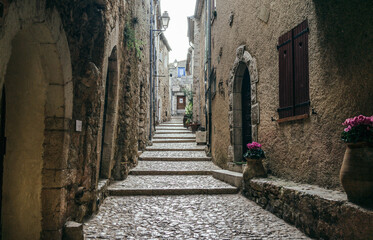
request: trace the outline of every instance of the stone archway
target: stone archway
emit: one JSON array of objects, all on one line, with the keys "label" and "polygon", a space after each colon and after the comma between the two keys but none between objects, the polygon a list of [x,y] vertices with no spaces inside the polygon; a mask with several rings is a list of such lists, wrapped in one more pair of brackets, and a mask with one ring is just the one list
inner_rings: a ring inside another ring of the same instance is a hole
[{"label": "stone archway", "polygon": [[5,128],[5,136],[7,140],[4,162],[2,201],[2,234],[4,239],[56,239],[60,238],[66,210],[66,198],[67,160],[70,141],[69,135],[72,113],[72,98],[71,65],[68,45],[60,20],[58,12],[51,9],[46,15],[43,21],[33,22],[33,16],[30,11],[24,10],[32,7],[32,2],[17,5],[13,3],[9,8],[8,17],[16,22],[6,24],[0,42],[0,49],[6,49],[0,61],[0,85],[2,90],[5,84],[6,107]]},{"label": "stone archway", "polygon": [[114,47],[108,60],[108,65],[106,81],[105,86],[105,94],[103,114],[103,121],[101,147],[100,168],[100,172],[99,177],[102,178],[107,179],[111,177],[111,170],[113,167],[114,143],[117,121],[117,117],[119,82],[119,76],[117,54],[117,47]]},{"label": "stone archway", "polygon": [[[230,139],[230,145],[228,151],[228,155],[229,161],[236,162],[241,162],[243,153],[245,150],[243,141],[247,138],[253,141],[257,141],[259,118],[259,104],[257,101],[257,93],[258,73],[256,63],[256,59],[251,56],[249,52],[245,51],[245,46],[240,46],[236,52],[236,59],[232,68],[228,85],[229,103],[229,117]],[[242,93],[248,90],[243,91],[242,87],[245,80],[250,82],[245,86],[250,90],[250,94],[246,95],[251,98],[246,105],[252,107],[248,111],[246,115],[250,114],[251,124],[245,122],[242,109],[243,98]],[[244,135],[249,135],[251,132],[251,138],[247,136],[245,139]],[[245,129],[249,127],[252,129]]]}]

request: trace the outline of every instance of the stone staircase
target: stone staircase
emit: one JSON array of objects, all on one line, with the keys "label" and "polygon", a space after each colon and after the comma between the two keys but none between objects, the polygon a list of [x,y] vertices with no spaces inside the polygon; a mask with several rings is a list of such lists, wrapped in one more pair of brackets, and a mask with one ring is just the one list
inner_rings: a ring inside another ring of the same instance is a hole
[{"label": "stone staircase", "polygon": [[[130,171],[130,174],[127,179],[123,181],[113,182],[108,188],[109,195],[114,196],[149,195],[177,195],[200,194],[233,194],[238,192],[242,179],[242,173],[240,180],[237,174],[231,178],[223,171],[212,163],[211,158],[206,156],[205,146],[200,146],[195,143],[195,134],[183,127],[182,118],[174,118],[169,122],[161,124],[156,128],[156,132],[153,139],[153,146],[149,146],[140,156],[138,166]],[[221,179],[221,181],[215,178]]]}]

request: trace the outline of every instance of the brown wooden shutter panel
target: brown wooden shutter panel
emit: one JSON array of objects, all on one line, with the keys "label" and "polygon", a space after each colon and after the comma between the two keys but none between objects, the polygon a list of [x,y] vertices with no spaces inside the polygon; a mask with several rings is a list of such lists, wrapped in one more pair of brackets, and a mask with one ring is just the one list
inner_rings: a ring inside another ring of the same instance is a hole
[{"label": "brown wooden shutter panel", "polygon": [[307,19],[293,30],[293,34],[294,56],[294,92],[295,93],[294,100],[295,109],[294,110],[294,115],[300,115],[309,113],[309,105],[310,101],[309,96],[309,74],[308,51],[308,24]]},{"label": "brown wooden shutter panel", "polygon": [[279,98],[279,105],[280,105],[278,110],[279,114],[279,118],[283,118],[293,116],[293,69],[293,64],[292,55],[293,57],[292,48],[292,31],[290,31],[279,38]]}]

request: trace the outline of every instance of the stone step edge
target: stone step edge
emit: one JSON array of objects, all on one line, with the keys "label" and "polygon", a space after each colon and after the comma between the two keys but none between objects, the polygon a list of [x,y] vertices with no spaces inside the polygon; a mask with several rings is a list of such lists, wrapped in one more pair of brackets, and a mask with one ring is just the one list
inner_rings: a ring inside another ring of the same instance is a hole
[{"label": "stone step edge", "polygon": [[197,138],[195,137],[189,137],[177,136],[173,137],[165,136],[153,136],[153,139],[178,139],[185,140],[183,139],[187,140],[192,139],[190,140],[194,140]]},{"label": "stone step edge", "polygon": [[196,142],[196,140],[194,139],[153,139],[153,143],[187,143]]},{"label": "stone step edge", "polygon": [[181,149],[183,148],[177,149],[173,149],[169,148],[171,149],[161,148],[146,148],[146,151],[178,151],[176,152],[185,151],[191,151],[196,152],[200,151],[201,152],[205,152],[205,149],[197,149],[193,148],[192,150],[192,148],[188,149],[189,148]]},{"label": "stone step edge", "polygon": [[159,135],[163,135],[168,134],[166,135],[173,134],[193,134],[193,132],[191,131],[180,132],[176,131],[168,132],[161,132],[155,131],[155,134]]},{"label": "stone step edge", "polygon": [[179,127],[175,126],[177,127],[163,126],[161,127],[157,127],[154,129],[159,130],[188,130],[187,128],[181,127]]},{"label": "stone step edge", "polygon": [[214,178],[220,180],[229,184],[236,187],[241,189],[243,185],[243,174],[232,171],[226,170],[212,170],[212,174]]},{"label": "stone step edge", "polygon": [[139,161],[173,161],[177,162],[188,161],[210,161],[212,160],[211,157],[207,157],[191,158],[181,158],[175,157],[171,158],[167,158],[159,157],[161,158],[151,157],[139,157]]},{"label": "stone step edge", "polygon": [[239,188],[235,188],[231,187],[233,188],[195,188],[173,189],[119,189],[110,189],[109,187],[108,192],[109,196],[137,196],[142,195],[146,196],[167,195],[190,195],[209,194],[213,195],[214,194],[235,194],[239,192]]},{"label": "stone step edge", "polygon": [[210,170],[197,170],[183,171],[185,170],[180,171],[174,170],[170,171],[170,170],[165,171],[153,170],[136,170],[134,169],[129,172],[130,175],[212,175],[212,171]]}]

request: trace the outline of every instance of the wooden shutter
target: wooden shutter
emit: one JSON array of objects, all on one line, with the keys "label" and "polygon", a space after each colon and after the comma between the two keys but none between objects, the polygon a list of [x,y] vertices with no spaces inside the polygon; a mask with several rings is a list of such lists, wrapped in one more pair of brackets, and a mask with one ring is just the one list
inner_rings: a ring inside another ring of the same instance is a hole
[{"label": "wooden shutter", "polygon": [[308,24],[307,20],[299,25],[293,29],[293,35],[294,67],[294,94],[295,92],[294,101],[294,115],[301,115],[309,113],[309,106],[310,102],[309,95],[309,74],[308,51]]},{"label": "wooden shutter", "polygon": [[278,110],[280,119],[293,116],[308,114],[310,102],[309,99],[309,85],[308,40],[308,21],[306,20],[295,28],[281,36],[279,39],[279,43],[278,47],[279,53],[279,108]]},{"label": "wooden shutter", "polygon": [[294,104],[293,93],[293,63],[292,40],[292,30],[282,35],[279,39],[279,44],[278,48],[279,52],[279,108],[278,110],[279,114],[279,118],[283,118],[293,116],[293,108]]}]

